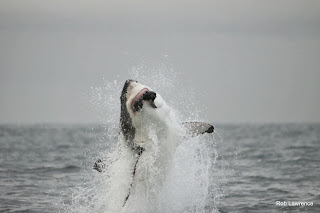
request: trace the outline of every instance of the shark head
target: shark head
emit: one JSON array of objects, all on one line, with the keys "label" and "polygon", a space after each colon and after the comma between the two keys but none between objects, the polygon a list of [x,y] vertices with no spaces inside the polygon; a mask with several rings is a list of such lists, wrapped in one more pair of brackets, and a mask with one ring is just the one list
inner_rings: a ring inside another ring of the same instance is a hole
[{"label": "shark head", "polygon": [[133,141],[137,141],[136,136],[137,131],[139,131],[139,137],[141,132],[145,132],[144,129],[148,126],[160,123],[165,120],[168,116],[170,111],[162,97],[149,87],[138,82],[134,80],[126,80],[122,90],[120,98],[121,104],[121,111],[120,122],[121,130],[126,140],[131,142]]}]

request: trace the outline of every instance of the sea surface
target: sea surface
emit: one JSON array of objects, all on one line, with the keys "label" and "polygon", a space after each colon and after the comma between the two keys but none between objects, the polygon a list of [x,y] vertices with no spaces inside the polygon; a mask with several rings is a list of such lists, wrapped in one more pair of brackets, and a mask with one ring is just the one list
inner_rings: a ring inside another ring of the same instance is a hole
[{"label": "sea surface", "polygon": [[[222,212],[320,212],[320,124],[215,124],[215,147],[217,155],[215,169],[213,173],[213,181],[217,182],[216,197],[215,201],[206,205],[215,205],[215,211]],[[92,168],[94,162],[101,154],[102,150],[107,151],[116,141],[116,135],[114,138],[106,137],[109,127],[102,125],[62,125],[46,124],[44,125],[0,125],[0,212],[69,212],[71,206],[74,212],[86,212],[81,209],[85,203],[93,210],[98,201],[84,196],[80,198],[82,190],[90,190],[89,179],[91,173],[97,173]],[[309,202],[313,206],[288,206],[293,202]],[[277,200],[282,202],[283,206],[276,205]],[[81,185],[81,190],[77,190]]]}]

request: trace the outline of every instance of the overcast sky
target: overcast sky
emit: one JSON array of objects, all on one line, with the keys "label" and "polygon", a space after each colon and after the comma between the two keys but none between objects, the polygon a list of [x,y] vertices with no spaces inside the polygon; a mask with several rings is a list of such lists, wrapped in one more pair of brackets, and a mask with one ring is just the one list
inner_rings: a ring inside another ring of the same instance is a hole
[{"label": "overcast sky", "polygon": [[48,122],[63,123],[94,122],[98,121],[96,114],[87,107],[88,100],[82,94],[88,94],[91,86],[98,85],[103,77],[111,82],[117,74],[124,80],[128,78],[128,70],[143,63],[156,63],[164,61],[169,64],[186,79],[191,79],[195,90],[207,94],[199,97],[208,110],[206,119],[218,122],[320,122],[320,1],[299,0],[273,1],[239,0],[231,1],[181,1],[166,0],[158,1],[128,1],[54,1],[32,0],[25,1],[1,0],[0,5],[0,123],[39,123]]}]

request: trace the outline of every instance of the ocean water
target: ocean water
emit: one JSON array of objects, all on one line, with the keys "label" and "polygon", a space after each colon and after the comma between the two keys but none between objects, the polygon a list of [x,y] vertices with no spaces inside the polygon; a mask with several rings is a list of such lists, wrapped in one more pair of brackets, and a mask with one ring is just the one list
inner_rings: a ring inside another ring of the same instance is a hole
[{"label": "ocean water", "polygon": [[[204,201],[206,206],[205,210],[190,210],[190,212],[320,212],[320,124],[279,124],[239,125],[215,124],[214,146],[206,146],[213,149],[211,176],[209,188],[211,198]],[[95,190],[102,187],[97,186],[101,181],[101,174],[92,169],[95,160],[104,153],[108,153],[116,141],[116,135],[110,133],[108,125],[47,125],[0,125],[0,212],[102,212],[104,205],[103,193],[94,197]],[[313,202],[313,206],[282,206],[276,205],[277,201],[286,202]]]}]

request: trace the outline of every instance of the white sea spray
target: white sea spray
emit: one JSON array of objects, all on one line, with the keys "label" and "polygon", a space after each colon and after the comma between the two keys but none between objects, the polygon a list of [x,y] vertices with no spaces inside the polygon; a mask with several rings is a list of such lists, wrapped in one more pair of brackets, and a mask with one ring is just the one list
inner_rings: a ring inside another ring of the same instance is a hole
[{"label": "white sea spray", "polygon": [[[160,184],[156,177],[163,175],[163,171],[153,166],[159,156],[163,154],[158,143],[162,142],[154,132],[151,126],[149,133],[153,142],[148,159],[143,161],[148,172],[147,190],[145,196],[154,202],[146,202],[138,197],[136,202],[128,202],[125,212],[217,212],[216,203],[221,195],[221,185],[214,179],[213,175],[218,155],[214,135],[202,135],[195,137],[189,137],[185,135],[179,135],[180,145],[171,153],[165,153],[173,156],[167,161],[165,177]],[[101,173],[88,169],[83,169],[83,178],[79,178],[79,184],[71,190],[72,194],[71,203],[62,203],[60,209],[67,212],[112,212],[121,210],[124,198],[132,180],[132,171],[134,166],[131,161],[133,157],[127,149],[115,141],[118,136],[118,130],[120,110],[120,102],[119,98],[123,83],[120,79],[109,81],[105,80],[102,86],[91,87],[91,102],[106,130],[104,135],[98,139],[98,147],[102,148],[104,143],[111,143],[110,148],[106,150],[100,150],[99,154],[107,163],[106,171]],[[145,66],[135,67],[128,73],[128,79],[134,79],[151,87],[164,98],[173,111],[170,115],[170,119],[174,120],[173,125],[178,125],[179,122],[197,120],[205,113],[198,103],[193,87],[179,79],[179,74],[163,64],[158,67],[152,68]],[[168,144],[167,150],[170,150],[171,140],[178,140],[176,136],[169,131],[166,143]],[[92,164],[97,159],[91,158]],[[172,125],[172,129],[178,127]]]}]

